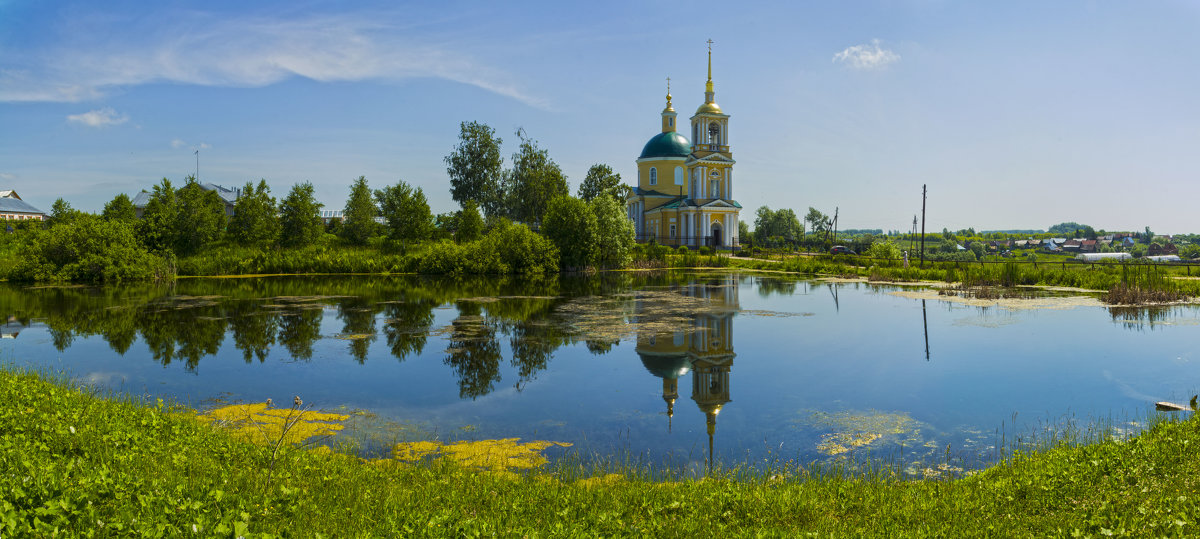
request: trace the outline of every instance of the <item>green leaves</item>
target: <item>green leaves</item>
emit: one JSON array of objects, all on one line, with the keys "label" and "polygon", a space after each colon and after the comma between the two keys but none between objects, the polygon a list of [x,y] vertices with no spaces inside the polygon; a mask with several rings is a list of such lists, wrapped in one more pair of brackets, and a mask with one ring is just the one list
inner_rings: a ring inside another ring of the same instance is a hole
[{"label": "green leaves", "polygon": [[344,217],[340,236],[351,245],[365,245],[368,239],[376,235],[378,227],[375,218],[379,212],[373,201],[371,191],[368,187],[365,177],[360,176],[352,185],[350,194],[344,209]]},{"label": "green leaves", "polygon": [[375,198],[379,205],[381,216],[387,220],[387,236],[394,241],[415,242],[429,239],[433,231],[433,217],[422,188],[415,189],[404,181],[400,181],[395,185],[375,191]]}]

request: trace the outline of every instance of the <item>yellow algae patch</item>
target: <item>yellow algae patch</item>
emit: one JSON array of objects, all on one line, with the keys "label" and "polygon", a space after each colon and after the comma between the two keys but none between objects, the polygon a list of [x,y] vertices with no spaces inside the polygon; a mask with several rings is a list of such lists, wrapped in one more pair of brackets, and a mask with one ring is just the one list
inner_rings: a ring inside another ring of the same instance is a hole
[{"label": "yellow algae patch", "polygon": [[415,462],[438,453],[443,445],[438,442],[432,441],[419,441],[421,442],[402,443],[396,445],[393,451],[393,458],[397,460],[408,462]]},{"label": "yellow algae patch", "polygon": [[867,445],[882,437],[882,434],[862,432],[846,432],[844,433],[832,433],[823,435],[821,442],[817,444],[817,449],[824,454],[829,455],[836,455],[848,452],[852,449]]},{"label": "yellow algae patch", "polygon": [[342,340],[360,340],[369,339],[376,336],[372,333],[364,333],[362,334],[339,334],[334,337]]},{"label": "yellow algae patch", "polygon": [[571,447],[570,443],[546,441],[535,441],[520,443],[518,438],[471,441],[461,441],[445,445],[436,441],[411,442],[398,444],[394,447],[393,458],[405,462],[416,462],[429,457],[437,457],[451,460],[464,466],[499,472],[530,469],[543,465],[548,462],[542,451],[552,446]]},{"label": "yellow algae patch", "polygon": [[816,447],[821,453],[832,456],[846,453],[858,448],[866,446],[882,439],[886,441],[903,441],[906,446],[918,445],[922,441],[919,434],[921,423],[913,419],[907,413],[870,410],[865,412],[845,411],[832,413],[820,411],[813,411],[808,419],[802,422],[832,431],[822,435]]},{"label": "yellow algae patch", "polygon": [[333,435],[344,428],[340,422],[349,419],[348,415],[293,409],[295,408],[271,409],[264,403],[230,405],[214,409],[198,415],[199,419],[211,422],[218,426],[229,430],[236,436],[255,443],[266,444],[273,444],[279,441],[289,444],[299,444],[313,437]]},{"label": "yellow algae patch", "polygon": [[588,488],[611,485],[621,482],[626,478],[620,474],[605,474],[607,475],[586,478],[576,481],[575,484],[584,487]]}]

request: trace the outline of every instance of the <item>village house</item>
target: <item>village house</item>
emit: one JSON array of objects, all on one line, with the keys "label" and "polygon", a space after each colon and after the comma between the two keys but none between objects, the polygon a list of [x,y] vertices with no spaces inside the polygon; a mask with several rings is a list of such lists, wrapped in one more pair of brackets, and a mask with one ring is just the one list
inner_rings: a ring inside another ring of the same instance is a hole
[{"label": "village house", "polygon": [[1178,248],[1172,243],[1161,244],[1153,243],[1148,247],[1148,255],[1151,256],[1174,255],[1178,254]]},{"label": "village house", "polygon": [[[234,207],[238,199],[241,195],[241,188],[230,189],[219,185],[208,183],[200,185],[203,189],[216,192],[224,204],[226,216],[231,217],[234,215]],[[132,201],[137,218],[142,218],[146,205],[150,202],[151,193],[144,190],[136,195]]]},{"label": "village house", "polygon": [[23,201],[14,190],[5,190],[0,192],[0,220],[10,221],[31,220],[43,221],[46,217],[45,213],[38,209]]}]

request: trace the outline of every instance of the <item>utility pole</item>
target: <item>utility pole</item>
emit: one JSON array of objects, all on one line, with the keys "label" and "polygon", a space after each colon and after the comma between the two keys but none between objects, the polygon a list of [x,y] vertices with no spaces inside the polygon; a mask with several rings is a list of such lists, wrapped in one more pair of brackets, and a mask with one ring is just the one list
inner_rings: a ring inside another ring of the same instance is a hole
[{"label": "utility pole", "polygon": [[838,218],[839,208],[835,206],[835,215],[833,221],[833,242],[837,242],[837,234]]},{"label": "utility pole", "polygon": [[923,183],[922,196],[921,232],[921,267],[924,268],[925,254],[925,223],[926,209],[927,185]]},{"label": "utility pole", "polygon": [[199,149],[194,149],[194,153],[196,157],[196,162],[195,175],[194,177],[198,184],[199,181]]},{"label": "utility pole", "polygon": [[911,256],[911,251],[913,250],[914,244],[916,240],[916,236],[918,227],[918,219],[915,214],[910,231],[910,235],[909,256]]}]

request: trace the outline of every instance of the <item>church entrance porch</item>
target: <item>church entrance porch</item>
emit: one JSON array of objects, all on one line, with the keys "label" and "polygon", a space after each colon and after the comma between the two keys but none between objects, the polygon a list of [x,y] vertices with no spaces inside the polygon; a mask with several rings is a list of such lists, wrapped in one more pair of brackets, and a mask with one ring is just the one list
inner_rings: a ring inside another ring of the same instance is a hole
[{"label": "church entrance porch", "polygon": [[711,235],[708,239],[709,246],[716,248],[723,246],[722,239],[722,228],[720,224],[714,223],[711,227]]}]

